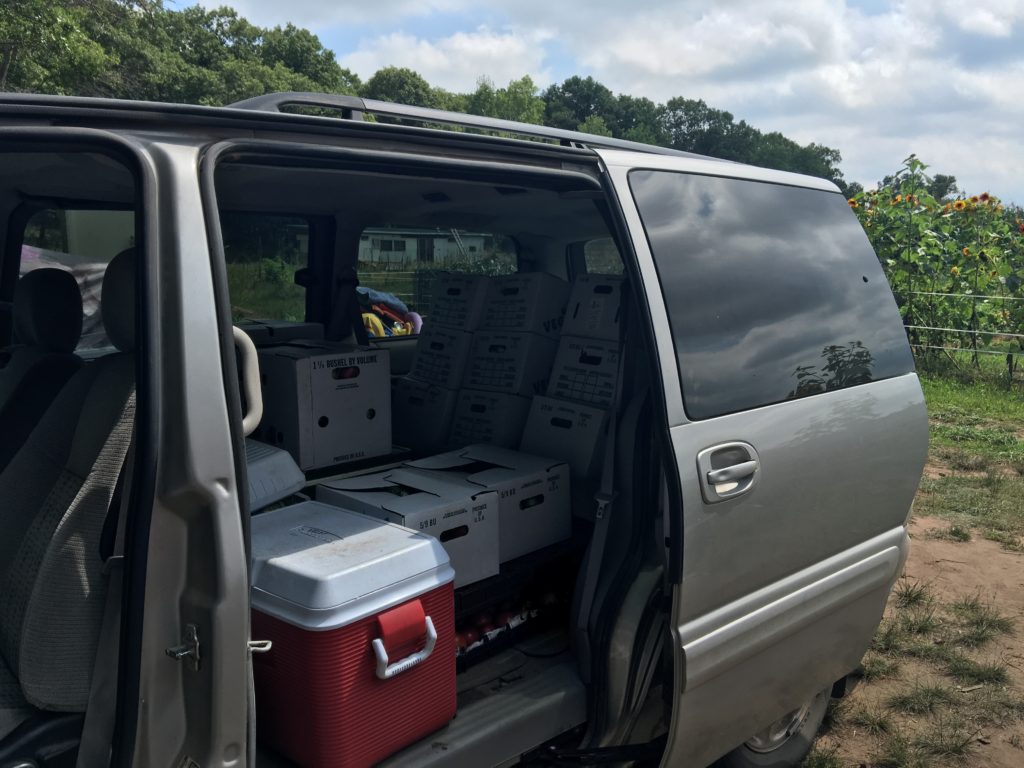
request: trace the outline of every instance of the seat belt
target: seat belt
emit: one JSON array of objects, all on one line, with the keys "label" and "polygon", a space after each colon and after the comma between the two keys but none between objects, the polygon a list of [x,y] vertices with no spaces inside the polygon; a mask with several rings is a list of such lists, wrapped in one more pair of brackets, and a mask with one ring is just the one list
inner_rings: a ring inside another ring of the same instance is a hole
[{"label": "seat belt", "polygon": [[343,270],[336,280],[336,289],[331,309],[331,313],[325,334],[326,340],[337,341],[354,335],[358,345],[367,346],[369,338],[363,323],[357,290],[359,283],[355,270],[350,267]]},{"label": "seat belt", "polygon": [[[100,633],[94,661],[88,701],[76,764],[76,768],[108,768],[110,761],[116,712],[120,633],[121,627],[120,614],[123,590],[124,537],[131,496],[136,441],[134,424],[135,394],[133,389],[115,429],[124,428],[126,422],[131,419],[131,438],[122,460],[121,476],[123,481],[116,513],[117,517],[113,545],[109,556],[105,558],[103,569],[107,577],[107,587]],[[112,507],[108,515],[115,512]]]},{"label": "seat belt", "polygon": [[600,576],[604,550],[609,536],[610,519],[613,513],[615,497],[615,460],[617,444],[617,424],[620,414],[626,375],[626,342],[627,311],[629,291],[625,280],[622,285],[619,338],[619,360],[615,390],[611,407],[599,487],[595,497],[595,515],[594,528],[585,562],[576,623],[576,650],[585,682],[589,682],[589,671],[591,667],[591,651],[589,637],[589,625]]}]

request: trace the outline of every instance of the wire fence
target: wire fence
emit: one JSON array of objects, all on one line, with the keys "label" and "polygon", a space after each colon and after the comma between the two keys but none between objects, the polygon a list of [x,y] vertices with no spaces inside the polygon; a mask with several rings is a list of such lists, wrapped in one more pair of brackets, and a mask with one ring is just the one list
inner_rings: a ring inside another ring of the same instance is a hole
[{"label": "wire fence", "polygon": [[[951,366],[962,371],[969,369],[979,372],[1005,376],[1008,386],[1012,386],[1024,352],[1024,327],[1024,297],[1008,295],[964,294],[929,291],[908,291],[899,297],[908,337],[920,364],[925,368]],[[956,323],[957,317],[964,325]]]}]

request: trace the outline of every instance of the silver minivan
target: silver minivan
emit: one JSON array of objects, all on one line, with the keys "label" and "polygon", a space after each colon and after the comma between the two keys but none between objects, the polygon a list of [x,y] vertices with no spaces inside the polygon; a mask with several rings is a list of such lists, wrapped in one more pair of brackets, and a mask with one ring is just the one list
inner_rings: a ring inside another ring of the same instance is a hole
[{"label": "silver minivan", "polygon": [[[419,345],[452,300],[439,281],[454,273],[499,281],[540,272],[568,285],[597,274],[618,284],[615,382],[592,443],[535,440],[533,454],[587,453],[572,473],[568,538],[500,565],[500,573],[454,590],[454,616],[458,655],[455,718],[423,738],[395,746],[381,764],[392,766],[576,765],[779,766],[800,764],[826,712],[867,649],[908,551],[906,522],[925,460],[928,434],[924,402],[898,308],[874,252],[845,199],[831,182],[629,142],[504,121],[324,94],[274,94],[223,108],[0,94],[0,707],[0,766],[279,766],[295,760],[262,738],[271,725],[253,672],[286,652],[251,631],[254,521],[315,496],[322,484],[379,471],[460,443],[438,427],[442,405],[394,413],[392,450],[314,466],[276,445],[292,483],[272,505],[257,501],[271,480],[253,460],[252,443],[275,447],[267,415],[289,398],[267,388],[263,345],[308,334],[388,353],[392,381],[415,380]],[[351,438],[373,414],[352,411],[333,423]],[[502,405],[501,417],[521,432],[526,412]],[[511,613],[544,619],[512,633]]]}]

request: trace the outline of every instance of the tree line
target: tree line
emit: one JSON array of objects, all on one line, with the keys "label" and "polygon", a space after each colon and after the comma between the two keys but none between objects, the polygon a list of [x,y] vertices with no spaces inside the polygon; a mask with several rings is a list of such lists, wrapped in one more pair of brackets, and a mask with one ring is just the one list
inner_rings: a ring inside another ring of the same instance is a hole
[{"label": "tree line", "polygon": [[616,93],[591,77],[572,77],[542,90],[527,76],[500,86],[483,77],[471,93],[455,93],[429,84],[421,75],[407,68],[385,67],[366,80],[338,64],[336,57],[311,31],[289,24],[268,29],[254,25],[227,6],[209,10],[196,6],[173,11],[160,0],[4,0],[0,5],[0,90],[93,96],[212,105],[221,105],[273,91],[312,91],[338,93],[501,118],[632,140],[832,179],[849,195],[859,191],[859,185],[846,183],[840,170],[840,151],[817,143],[801,145],[778,132],[764,132],[701,100],[679,96],[663,102]]}]

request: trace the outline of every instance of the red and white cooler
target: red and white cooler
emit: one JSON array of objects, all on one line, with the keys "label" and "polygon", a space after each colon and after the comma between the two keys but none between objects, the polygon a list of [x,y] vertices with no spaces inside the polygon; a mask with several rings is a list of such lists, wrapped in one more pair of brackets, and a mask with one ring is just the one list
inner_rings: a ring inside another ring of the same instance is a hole
[{"label": "red and white cooler", "polygon": [[271,651],[253,656],[257,710],[257,734],[262,743],[303,766],[368,767],[445,725],[456,714],[453,572],[444,549],[435,538],[378,519],[317,502],[305,502],[252,517],[252,638],[273,641]]}]

